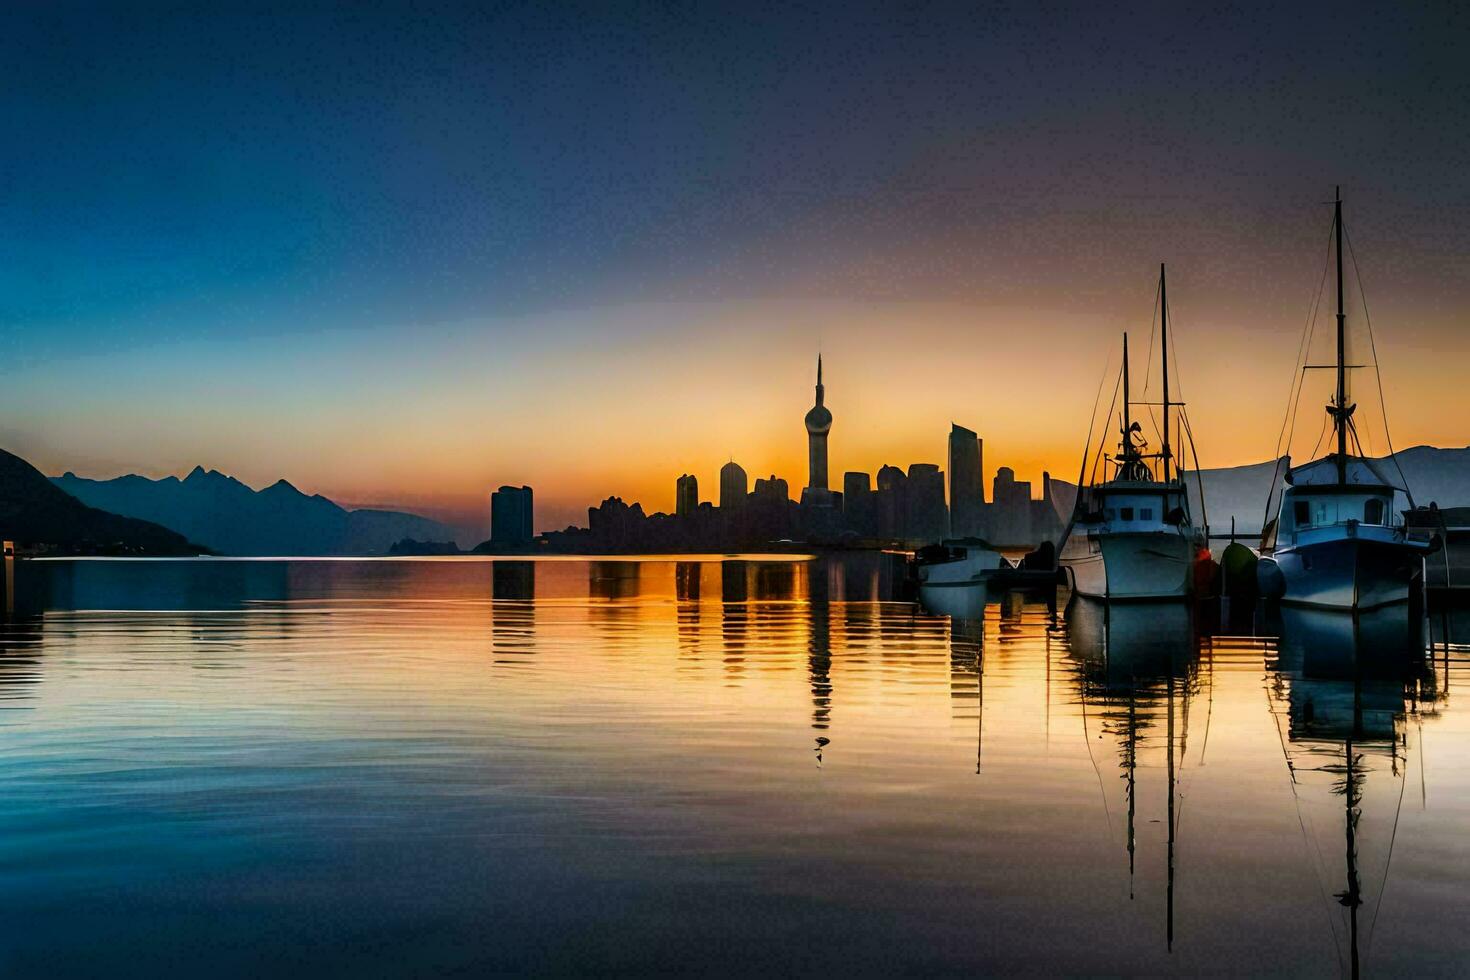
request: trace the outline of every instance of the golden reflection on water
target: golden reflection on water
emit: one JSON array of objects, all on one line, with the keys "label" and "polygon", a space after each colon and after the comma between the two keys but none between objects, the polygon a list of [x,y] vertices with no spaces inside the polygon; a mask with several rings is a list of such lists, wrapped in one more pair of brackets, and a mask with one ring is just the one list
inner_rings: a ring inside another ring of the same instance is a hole
[{"label": "golden reflection on water", "polygon": [[[1467,883],[1470,729],[1455,705],[1467,655],[1449,618],[1431,626],[1428,649],[1393,622],[1263,621],[1258,636],[1214,636],[1185,608],[1046,603],[1014,592],[974,606],[979,617],[935,615],[900,597],[897,567],[881,555],[840,561],[720,559],[360,563],[50,563],[28,615],[6,626],[0,646],[0,703],[6,705],[0,771],[19,809],[0,822],[14,849],[62,840],[54,858],[126,892],[141,886],[69,839],[56,823],[75,806],[99,829],[187,806],[214,836],[256,855],[264,839],[288,841],[314,858],[289,866],[258,857],[280,900],[300,914],[324,914],[308,896],[328,893],[366,921],[414,922],[413,910],[345,899],[334,891],[339,866],[323,855],[346,839],[369,867],[410,835],[427,868],[415,885],[429,895],[459,888],[480,896],[462,920],[441,909],[467,949],[490,905],[527,936],[583,928],[577,894],[617,881],[629,905],[596,907],[630,937],[652,936],[676,920],[690,942],[758,945],[722,966],[793,966],[785,921],[841,932],[844,943],[824,965],[951,968],[1056,972],[1260,971],[1326,973],[1433,966],[1466,949],[1442,899]],[[528,861],[515,894],[545,897],[525,921],[494,873],[531,841],[557,855]],[[149,834],[156,861],[189,881],[198,859]],[[608,962],[632,970],[672,966],[650,940]],[[479,966],[557,967],[526,951],[472,960]],[[776,919],[722,916],[729,903],[786,910]],[[35,883],[10,887],[14,902],[37,898]]]}]

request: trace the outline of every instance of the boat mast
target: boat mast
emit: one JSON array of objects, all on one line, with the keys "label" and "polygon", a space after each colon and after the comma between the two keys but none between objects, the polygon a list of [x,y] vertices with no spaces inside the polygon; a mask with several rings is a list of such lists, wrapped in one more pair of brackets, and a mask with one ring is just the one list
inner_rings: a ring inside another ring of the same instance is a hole
[{"label": "boat mast", "polygon": [[1123,338],[1123,453],[1125,465],[1131,463],[1133,456],[1131,429],[1130,386],[1128,346],[1128,337],[1125,331]]},{"label": "boat mast", "polygon": [[1170,428],[1169,369],[1167,322],[1168,310],[1165,271],[1165,265],[1161,262],[1160,271],[1160,301],[1161,323],[1162,373],[1163,394],[1162,399],[1163,420],[1161,453],[1163,482],[1167,483],[1170,478],[1170,456],[1169,433]]},{"label": "boat mast", "polygon": [[1338,484],[1346,483],[1347,419],[1345,348],[1345,324],[1343,270],[1343,233],[1340,185],[1336,191],[1334,222],[1336,245],[1337,309],[1337,345],[1336,410],[1334,417],[1337,433],[1337,462]]}]

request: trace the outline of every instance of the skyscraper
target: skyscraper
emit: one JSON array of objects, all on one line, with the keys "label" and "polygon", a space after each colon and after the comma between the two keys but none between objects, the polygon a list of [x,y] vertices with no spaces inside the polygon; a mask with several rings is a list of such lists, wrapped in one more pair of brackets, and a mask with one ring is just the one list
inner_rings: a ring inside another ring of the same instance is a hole
[{"label": "skyscraper", "polygon": [[827,440],[832,424],[832,413],[824,406],[824,386],[822,382],[822,360],[819,354],[815,392],[815,403],[805,416],[805,426],[808,434],[809,452],[809,481],[802,494],[802,504],[812,506],[833,506],[828,484]]},{"label": "skyscraper", "polygon": [[699,506],[697,478],[693,475],[685,474],[679,477],[676,483],[676,515],[681,518],[692,516]]},{"label": "skyscraper", "polygon": [[990,536],[995,543],[1001,545],[1032,545],[1037,540],[1032,529],[1031,485],[1029,481],[1016,481],[1011,467],[1001,467],[997,471],[993,484]]},{"label": "skyscraper", "polygon": [[877,473],[876,504],[879,534],[884,538],[901,540],[906,537],[906,489],[907,478],[903,470],[895,466],[885,464]]},{"label": "skyscraper", "polygon": [[732,460],[723,466],[720,471],[719,506],[722,510],[742,508],[745,504],[748,491],[748,480],[745,470]]},{"label": "skyscraper", "polygon": [[491,544],[513,546],[529,544],[534,539],[533,522],[533,491],[529,486],[515,487],[506,485],[491,493]]},{"label": "skyscraper", "polygon": [[949,523],[945,497],[945,482],[943,473],[936,464],[914,463],[909,466],[906,486],[905,537],[911,540],[927,543],[937,543],[945,536]]},{"label": "skyscraper", "polygon": [[854,471],[844,474],[843,505],[844,523],[847,529],[864,536],[875,536],[878,532],[877,501],[871,485],[871,479],[868,473]]},{"label": "skyscraper", "polygon": [[949,479],[950,533],[957,537],[977,537],[982,535],[983,487],[981,444],[976,432],[953,423],[949,439]]},{"label": "skyscraper", "polygon": [[773,474],[768,478],[757,478],[754,486],[753,495],[761,500],[785,504],[789,501],[789,491],[787,481]]}]

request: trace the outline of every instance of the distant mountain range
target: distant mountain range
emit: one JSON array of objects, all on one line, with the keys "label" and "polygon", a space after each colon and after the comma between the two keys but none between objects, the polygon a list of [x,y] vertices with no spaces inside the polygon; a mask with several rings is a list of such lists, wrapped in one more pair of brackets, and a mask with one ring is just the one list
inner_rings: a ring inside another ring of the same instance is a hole
[{"label": "distant mountain range", "polygon": [[26,549],[40,549],[69,554],[159,555],[174,556],[197,554],[201,551],[183,536],[158,524],[95,509],[58,488],[30,463],[0,449],[0,536]]},{"label": "distant mountain range", "polygon": [[172,476],[156,480],[134,475],[99,481],[81,478],[70,472],[51,479],[54,486],[93,507],[163,525],[221,554],[244,556],[286,555],[299,556],[386,555],[395,543],[406,538],[433,542],[452,541],[458,536],[457,529],[414,514],[371,509],[349,510],[320,495],[308,496],[283,479],[259,491],[218,471],[196,467],[183,479]]},{"label": "distant mountain range", "polygon": [[[1238,531],[1256,533],[1261,528],[1274,471],[1277,487],[1281,485],[1286,467],[1284,459],[1279,468],[1275,462],[1269,461],[1237,467],[1201,470],[1205,494],[1206,511],[1212,534],[1228,533],[1233,515]],[[1397,453],[1397,461],[1416,504],[1426,505],[1433,501],[1442,507],[1470,505],[1470,447],[1459,449],[1443,449],[1427,446],[1418,446]],[[1076,490],[1075,485],[1053,479],[1054,500],[1064,519],[1069,515]],[[1191,473],[1188,479],[1192,510],[1197,521],[1202,521],[1196,481]],[[1398,473],[1392,460],[1384,457],[1379,460],[1378,470],[1397,479]],[[1273,512],[1279,505],[1279,494],[1272,504]],[[1301,464],[1309,461],[1305,458],[1294,461]]]},{"label": "distant mountain range", "polygon": [[[431,547],[425,542],[452,542],[464,535],[455,527],[410,513],[373,509],[349,510],[322,496],[304,494],[284,479],[258,492],[232,477],[196,466],[183,480],[173,476],[157,480],[131,475],[103,481],[83,479],[70,472],[49,481],[22,459],[0,450],[0,534],[23,543],[46,543],[73,550],[190,554],[190,542],[226,555],[388,555],[396,544],[410,538],[418,549]],[[1228,533],[1233,515],[1238,531],[1249,536],[1260,529],[1274,470],[1279,483],[1286,467],[1269,461],[1243,466],[1202,471],[1209,524],[1214,533]],[[1470,449],[1441,449],[1422,445],[1398,453],[1398,463],[1418,504],[1436,501],[1441,507],[1470,505]],[[1070,512],[1077,488],[1064,480],[1052,480],[1053,500],[1064,521]],[[1191,475],[1189,485],[1196,520],[1202,520],[1195,480]],[[1396,474],[1392,461],[1383,460],[1379,469]]]}]

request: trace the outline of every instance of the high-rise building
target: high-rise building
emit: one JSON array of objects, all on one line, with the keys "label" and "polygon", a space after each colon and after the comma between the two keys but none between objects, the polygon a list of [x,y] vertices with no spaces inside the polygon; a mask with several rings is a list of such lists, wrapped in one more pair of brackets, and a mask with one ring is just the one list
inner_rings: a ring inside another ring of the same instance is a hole
[{"label": "high-rise building", "polygon": [[948,513],[945,501],[945,483],[944,474],[936,464],[916,463],[910,465],[908,472],[905,519],[905,537],[911,540],[926,543],[938,542],[946,536],[949,525]]},{"label": "high-rise building", "polygon": [[885,464],[877,473],[877,489],[876,493],[878,534],[883,538],[900,540],[906,537],[906,489],[907,478],[901,468]]},{"label": "high-rise building", "polygon": [[741,517],[746,533],[757,539],[772,541],[791,537],[794,530],[793,513],[795,506],[790,499],[788,482],[772,474],[769,478],[756,478],[754,488],[748,499],[748,509]]},{"label": "high-rise building", "polygon": [[722,510],[742,508],[745,504],[748,491],[748,480],[745,470],[732,460],[723,466],[720,471],[719,506]]},{"label": "high-rise building", "polygon": [[1012,468],[1002,467],[997,470],[993,485],[993,501],[990,518],[990,536],[996,545],[1031,545],[1036,540],[1032,523],[1031,483],[1027,481],[1016,481]]},{"label": "high-rise building", "polygon": [[808,434],[809,456],[809,481],[802,494],[802,504],[810,506],[833,506],[828,483],[827,440],[832,424],[832,413],[824,406],[824,386],[822,380],[822,360],[819,354],[815,390],[815,403],[805,416],[805,426]]},{"label": "high-rise building", "polygon": [[491,493],[491,544],[512,546],[529,544],[534,539],[533,522],[533,492],[530,486],[515,487],[506,485]]},{"label": "high-rise building", "polygon": [[852,471],[844,474],[842,501],[845,528],[866,537],[879,534],[876,496],[872,490],[869,473]]},{"label": "high-rise building", "polygon": [[974,431],[953,423],[949,438],[950,534],[956,537],[982,537],[984,501],[982,459],[982,444]]},{"label": "high-rise building", "polygon": [[762,500],[783,503],[789,502],[789,491],[787,481],[773,474],[768,478],[756,478],[752,496]]},{"label": "high-rise building", "polygon": [[697,479],[694,475],[684,474],[679,477],[676,483],[676,515],[682,518],[691,516],[698,510],[699,502]]}]

